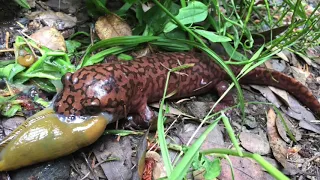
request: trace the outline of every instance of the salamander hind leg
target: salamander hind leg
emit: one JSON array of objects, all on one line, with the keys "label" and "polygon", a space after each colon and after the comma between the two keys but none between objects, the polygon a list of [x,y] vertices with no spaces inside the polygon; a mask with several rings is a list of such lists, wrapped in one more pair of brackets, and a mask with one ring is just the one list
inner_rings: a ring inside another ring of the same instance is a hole
[{"label": "salamander hind leg", "polygon": [[[215,106],[214,111],[214,112],[218,112],[233,105],[234,105],[234,99],[230,92],[228,92],[219,103]],[[215,89],[220,97],[222,96],[229,87],[229,85],[227,81],[220,81],[215,87]],[[212,107],[214,105],[214,101],[213,103],[210,103],[210,107]],[[229,112],[226,112],[226,114],[229,114]]]},{"label": "salamander hind leg", "polygon": [[130,114],[127,117],[128,122],[127,122],[125,126],[128,128],[129,127],[131,127],[139,129],[143,128],[144,129],[149,127],[152,121],[153,122],[157,117],[153,111],[150,108],[147,104],[143,104],[139,109],[138,107],[138,113]]}]

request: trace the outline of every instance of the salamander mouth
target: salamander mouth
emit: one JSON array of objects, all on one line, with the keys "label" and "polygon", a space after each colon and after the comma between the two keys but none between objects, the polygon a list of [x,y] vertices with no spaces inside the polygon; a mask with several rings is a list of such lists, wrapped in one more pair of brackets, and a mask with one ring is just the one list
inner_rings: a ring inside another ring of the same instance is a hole
[{"label": "salamander mouth", "polygon": [[74,115],[66,116],[62,114],[57,114],[58,117],[61,122],[70,123],[81,123],[87,120],[92,118],[93,117],[99,116],[103,116],[104,118],[108,120],[108,122],[112,122],[114,118],[115,117],[111,114],[106,112],[102,112],[96,115],[88,115],[78,116]]}]

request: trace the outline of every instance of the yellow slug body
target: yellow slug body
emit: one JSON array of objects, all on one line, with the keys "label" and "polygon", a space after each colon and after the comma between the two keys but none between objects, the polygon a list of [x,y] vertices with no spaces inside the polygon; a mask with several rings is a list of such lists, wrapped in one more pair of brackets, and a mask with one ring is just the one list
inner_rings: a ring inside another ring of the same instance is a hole
[{"label": "yellow slug body", "polygon": [[5,171],[17,169],[29,165],[57,158],[74,152],[81,148],[89,145],[96,141],[102,134],[108,123],[108,120],[103,116],[94,116],[82,122],[76,123],[69,123],[61,121],[52,109],[46,109],[27,119],[25,123],[21,125],[0,143],[0,171]]}]

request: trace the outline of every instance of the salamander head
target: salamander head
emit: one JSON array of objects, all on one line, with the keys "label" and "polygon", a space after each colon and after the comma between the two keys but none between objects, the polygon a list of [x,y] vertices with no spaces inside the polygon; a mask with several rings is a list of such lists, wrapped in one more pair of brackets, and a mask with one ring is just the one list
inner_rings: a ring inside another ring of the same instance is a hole
[{"label": "salamander head", "polygon": [[75,74],[68,73],[62,78],[64,88],[62,90],[56,98],[53,105],[56,112],[65,116],[88,116],[95,115],[101,112],[109,113],[109,115],[114,113],[119,105],[119,99],[118,94],[119,88],[113,75],[114,74],[104,72],[103,74],[98,72],[97,69],[86,67],[74,73]]}]

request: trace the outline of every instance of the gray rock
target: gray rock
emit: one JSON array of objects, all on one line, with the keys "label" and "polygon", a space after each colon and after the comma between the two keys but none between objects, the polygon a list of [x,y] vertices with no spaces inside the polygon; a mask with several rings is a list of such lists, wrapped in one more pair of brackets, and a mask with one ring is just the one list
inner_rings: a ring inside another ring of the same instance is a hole
[{"label": "gray rock", "polygon": [[23,168],[18,170],[12,171],[9,173],[12,180],[24,180],[28,179],[47,180],[65,180],[69,179],[71,167],[70,169],[70,161],[68,157],[63,157],[52,161],[42,163]]}]

